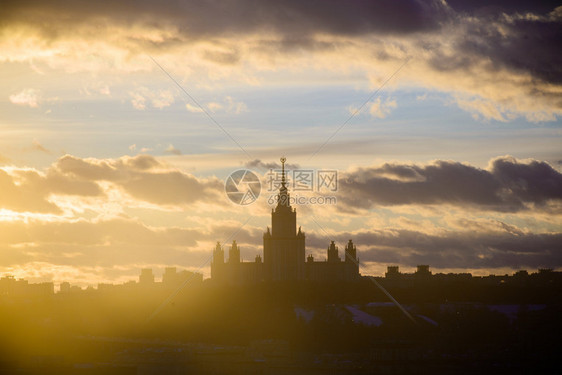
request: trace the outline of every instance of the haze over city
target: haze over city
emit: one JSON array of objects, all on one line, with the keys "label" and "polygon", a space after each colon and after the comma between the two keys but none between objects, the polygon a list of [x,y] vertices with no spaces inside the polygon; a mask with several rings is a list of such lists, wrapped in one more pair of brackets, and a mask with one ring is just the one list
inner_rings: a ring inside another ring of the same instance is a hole
[{"label": "haze over city", "polygon": [[[168,266],[210,275],[210,257],[217,241],[229,242],[236,237],[244,261],[261,253],[263,232],[270,223],[268,172],[281,168],[280,157],[285,156],[288,170],[337,171],[336,204],[297,204],[298,223],[306,233],[306,252],[320,261],[332,239],[342,249],[351,237],[357,247],[361,274],[382,276],[389,264],[412,273],[420,263],[430,265],[434,272],[468,272],[474,275],[511,274],[517,270],[560,269],[562,262],[562,103],[561,41],[562,8],[555,3],[493,1],[269,2],[156,2],[16,1],[3,3],[0,24],[0,273],[35,282],[66,282],[83,287],[136,280],[141,269],[151,268],[159,278]],[[261,195],[247,206],[233,203],[224,191],[226,178],[237,169],[250,169],[262,178]],[[290,194],[308,197],[329,194],[318,190],[296,192],[293,186]]]}]

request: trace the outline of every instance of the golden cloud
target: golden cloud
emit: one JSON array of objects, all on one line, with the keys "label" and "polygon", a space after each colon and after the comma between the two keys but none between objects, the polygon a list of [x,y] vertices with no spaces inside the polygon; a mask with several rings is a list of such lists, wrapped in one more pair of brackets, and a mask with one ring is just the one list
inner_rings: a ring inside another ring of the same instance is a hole
[{"label": "golden cloud", "polygon": [[[264,83],[262,72],[276,71],[282,82],[292,82],[291,75],[306,79],[310,72],[332,74],[336,72],[344,78],[358,71],[370,77],[374,88],[395,72],[409,57],[409,63],[391,83],[393,87],[422,87],[450,94],[459,107],[483,117],[502,121],[521,116],[532,122],[553,121],[562,114],[562,76],[560,58],[556,53],[560,40],[560,9],[545,14],[544,9],[530,6],[527,12],[475,15],[453,9],[444,2],[437,1],[425,3],[407,1],[394,4],[360,3],[364,10],[337,6],[336,2],[320,10],[298,2],[256,5],[252,2],[240,1],[221,6],[209,3],[192,6],[191,2],[164,2],[155,7],[146,3],[130,9],[120,4],[88,5],[62,1],[53,6],[32,2],[11,3],[6,9],[0,36],[0,61],[41,62],[54,69],[96,72],[138,72],[158,69],[148,56],[153,56],[179,78],[191,77],[202,87],[217,80],[241,83]],[[168,105],[172,99],[168,94],[151,98],[134,93],[133,105],[141,110],[150,98],[156,108]],[[22,92],[14,97],[17,102],[35,105],[32,96]],[[224,12],[245,15],[238,18]],[[277,14],[286,14],[282,21]]]}]

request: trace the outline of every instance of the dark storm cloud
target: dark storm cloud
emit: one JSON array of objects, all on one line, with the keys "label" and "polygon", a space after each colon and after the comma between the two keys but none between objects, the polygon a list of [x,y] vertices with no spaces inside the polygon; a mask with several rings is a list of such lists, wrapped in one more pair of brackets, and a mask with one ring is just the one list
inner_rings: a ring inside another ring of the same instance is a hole
[{"label": "dark storm cloud", "polygon": [[[479,269],[507,267],[512,268],[538,268],[542,267],[557,268],[562,267],[562,233],[525,233],[504,223],[506,230],[482,231],[449,231],[438,235],[402,229],[364,231],[357,233],[337,234],[335,240],[339,243],[340,257],[343,257],[343,250],[348,239],[352,238],[357,247],[361,262],[376,262],[390,265],[395,264],[414,267],[419,264],[427,264],[439,268],[475,268]],[[307,246],[325,249],[330,240],[313,234],[307,234]],[[465,225],[472,227],[472,223],[466,221]]]},{"label": "dark storm cloud", "polygon": [[522,13],[531,12],[541,14],[547,13],[560,5],[560,1],[552,0],[533,1],[525,0],[451,0],[447,0],[447,4],[453,9],[458,12],[471,14],[472,15],[483,15],[507,13]]},{"label": "dark storm cloud", "polygon": [[357,236],[357,241],[370,244],[369,249],[362,254],[362,260],[367,261],[372,261],[405,264],[411,266],[419,264],[430,264],[436,267],[445,268],[489,268],[506,267],[517,268],[528,267],[532,268],[545,267],[557,268],[562,266],[562,233],[526,233],[496,232],[450,232],[443,236],[432,235],[413,231],[399,230],[391,234],[385,233],[371,233]]},{"label": "dark storm cloud", "polygon": [[364,168],[343,176],[340,180],[340,189],[338,197],[338,204],[348,208],[365,208],[381,205],[385,206],[392,205],[417,204],[427,205],[434,204],[450,204],[481,209],[513,212],[529,208],[532,204],[536,207],[545,207],[551,201],[562,201],[562,175],[545,162],[537,161],[522,163],[510,157],[504,157],[493,160],[488,171],[456,162],[438,161],[426,166],[391,164],[385,164],[380,167]]},{"label": "dark storm cloud", "polygon": [[[557,4],[553,2],[484,1],[392,0],[371,1],[301,0],[263,1],[251,0],[227,1],[79,1],[62,0],[46,2],[19,0],[3,2],[0,20],[0,28],[15,25],[26,25],[40,30],[44,39],[55,40],[80,34],[79,30],[90,28],[83,36],[93,37],[106,28],[117,26],[126,28],[140,25],[171,31],[166,37],[156,39],[138,34],[127,37],[122,46],[133,52],[138,49],[151,50],[167,50],[179,45],[199,40],[220,37],[234,38],[241,35],[264,35],[261,45],[283,52],[290,52],[296,49],[315,50],[335,49],[339,42],[334,37],[401,35],[419,37],[445,33],[447,50],[453,46],[453,53],[443,53],[440,42],[419,41],[427,44],[427,53],[433,56],[428,63],[436,70],[464,70],[484,59],[497,69],[506,68],[528,73],[545,82],[562,83],[562,56],[557,52],[562,42],[562,8],[555,9]],[[244,58],[237,50],[225,51],[208,51],[203,54],[205,59],[221,64],[231,65],[240,63]],[[316,35],[327,35],[329,40],[317,40]],[[279,38],[268,40],[269,34],[274,34]],[[372,50],[381,57],[386,52]]]},{"label": "dark storm cloud", "polygon": [[150,155],[139,155],[131,158],[127,157],[113,160],[83,159],[69,155],[65,155],[58,160],[53,169],[62,175],[81,181],[95,182],[109,181],[122,188],[133,197],[148,202],[164,205],[182,205],[205,200],[218,203],[222,202],[219,198],[223,188],[223,183],[217,179],[198,179],[194,176],[169,167],[160,163]]},{"label": "dark storm cloud", "polygon": [[[348,35],[364,34],[374,32],[397,33],[408,33],[437,28],[445,8],[439,1],[388,0],[374,1],[355,0],[351,1],[327,0],[312,0],[308,1],[292,0],[270,1],[247,0],[239,1],[158,1],[75,1],[63,0],[46,2],[44,1],[9,1],[4,3],[3,21],[30,21],[47,14],[69,24],[79,24],[88,19],[106,18],[125,23],[147,21],[157,23],[172,23],[182,28],[184,34],[192,36],[212,36],[270,30],[287,34],[299,35],[311,33],[324,33]],[[56,38],[56,32],[51,35]]]},{"label": "dark storm cloud", "polygon": [[482,56],[489,57],[496,68],[505,67],[528,73],[547,82],[562,83],[562,56],[558,51],[562,43],[562,7],[546,15],[537,16],[521,15],[502,15],[482,17],[479,21],[469,25],[464,36],[458,43],[457,48],[465,53],[465,58],[455,62],[460,66],[469,63],[470,56]]}]

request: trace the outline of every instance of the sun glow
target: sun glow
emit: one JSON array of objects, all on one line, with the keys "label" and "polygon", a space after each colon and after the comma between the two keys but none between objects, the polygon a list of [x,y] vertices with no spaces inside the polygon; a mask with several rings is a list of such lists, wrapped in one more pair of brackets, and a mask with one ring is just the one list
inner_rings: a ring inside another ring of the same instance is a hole
[{"label": "sun glow", "polygon": [[23,221],[27,223],[31,220],[51,221],[55,221],[59,218],[57,215],[36,213],[24,212],[17,212],[10,210],[1,208],[0,211],[0,222],[10,222]]}]

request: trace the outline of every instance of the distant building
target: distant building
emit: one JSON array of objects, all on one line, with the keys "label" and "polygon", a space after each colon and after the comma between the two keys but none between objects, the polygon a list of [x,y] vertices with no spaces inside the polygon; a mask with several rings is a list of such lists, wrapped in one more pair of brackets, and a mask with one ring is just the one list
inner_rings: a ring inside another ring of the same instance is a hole
[{"label": "distant building", "polygon": [[152,269],[142,269],[139,278],[139,284],[145,284],[143,285],[153,284],[154,282],[154,275],[152,271]]},{"label": "distant building", "polygon": [[97,289],[98,291],[102,291],[104,292],[114,290],[117,286],[113,284],[109,283],[98,283]]},{"label": "distant building", "polygon": [[419,275],[431,275],[431,271],[429,269],[429,265],[427,264],[419,264],[416,270],[416,274]]},{"label": "distant building", "polygon": [[415,273],[401,273],[398,266],[394,265],[392,266],[387,266],[387,270],[385,274],[385,279],[393,284],[390,285],[403,285],[404,282],[410,282],[424,280],[428,279],[433,276],[429,265],[417,265]]},{"label": "distant building", "polygon": [[416,270],[415,275],[419,277],[424,277],[431,276],[432,273],[431,273],[429,265],[418,265]]},{"label": "distant building", "polygon": [[60,293],[69,293],[71,288],[71,286],[69,282],[63,282],[61,283],[60,284]]},{"label": "distant building", "polygon": [[353,281],[359,279],[359,264],[356,247],[351,240],[347,243],[343,260],[340,258],[338,248],[332,240],[327,250],[327,261],[315,261],[312,255],[305,258],[305,233],[297,226],[296,211],[290,204],[290,196],[286,186],[284,166],[284,159],[282,159],[282,178],[276,208],[271,210],[272,224],[263,235],[263,258],[258,254],[253,262],[242,262],[240,258],[240,248],[234,240],[228,252],[228,261],[225,262],[225,253],[221,244],[217,243],[213,252],[211,267],[211,280],[221,283],[253,283],[263,281],[275,281],[275,282],[308,280],[313,281]]},{"label": "distant building", "polygon": [[315,261],[311,254],[307,257],[307,261],[305,265],[306,279],[314,281],[351,281],[357,279],[359,275],[358,266],[358,259],[356,253],[356,248],[351,239],[349,240],[344,251],[345,260],[340,259],[338,249],[333,240],[327,250],[327,262]]},{"label": "distant building", "polygon": [[47,297],[54,294],[54,282],[46,282],[30,284],[27,280],[21,279],[16,280],[12,275],[8,275],[0,278],[0,296],[4,295],[7,296],[15,296],[38,297]]},{"label": "distant building", "polygon": [[385,277],[388,278],[396,278],[400,276],[399,266],[388,266],[387,268],[387,272],[385,273]]},{"label": "distant building", "polygon": [[184,270],[177,272],[176,267],[166,267],[162,279],[162,283],[164,287],[175,288],[182,285],[183,283],[188,281],[193,282],[202,282],[202,273],[195,273],[190,271]]}]

